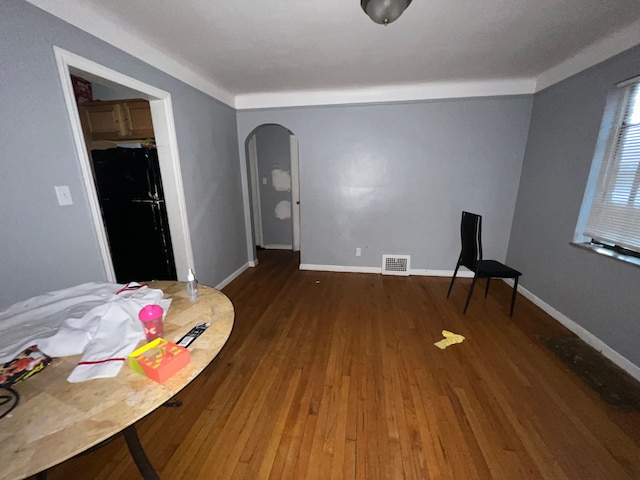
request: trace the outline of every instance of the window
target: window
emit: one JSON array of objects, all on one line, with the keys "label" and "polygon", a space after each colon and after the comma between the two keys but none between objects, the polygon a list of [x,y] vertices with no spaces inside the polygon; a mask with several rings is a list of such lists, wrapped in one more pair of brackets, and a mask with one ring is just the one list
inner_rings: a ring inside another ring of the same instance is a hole
[{"label": "window", "polygon": [[620,83],[609,104],[605,115],[592,171],[593,179],[597,178],[595,186],[588,190],[593,192],[591,198],[587,193],[588,214],[583,234],[595,244],[618,251],[619,253],[640,256],[640,77]]}]

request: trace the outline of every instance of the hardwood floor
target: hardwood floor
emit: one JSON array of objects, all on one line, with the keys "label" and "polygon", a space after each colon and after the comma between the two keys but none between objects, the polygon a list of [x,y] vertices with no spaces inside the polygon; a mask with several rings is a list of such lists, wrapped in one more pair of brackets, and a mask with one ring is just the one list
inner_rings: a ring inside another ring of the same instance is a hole
[{"label": "hardwood floor", "polygon": [[[510,286],[494,281],[487,299],[482,288],[477,289],[466,316],[461,315],[470,279],[458,279],[450,299],[446,298],[449,278],[393,277],[379,275],[297,271],[298,257],[289,251],[260,251],[260,266],[248,270],[224,290],[236,307],[236,324],[229,342],[207,370],[177,397],[184,403],[181,408],[161,408],[137,424],[144,446],[162,479],[616,479],[640,479],[640,413],[623,413],[609,406],[542,345],[537,336],[567,335],[567,331],[520,295],[513,317],[509,319]],[[140,479],[122,437],[94,452],[68,461],[48,471],[49,479]],[[467,337],[464,342],[442,350],[434,346],[444,328]]]}]

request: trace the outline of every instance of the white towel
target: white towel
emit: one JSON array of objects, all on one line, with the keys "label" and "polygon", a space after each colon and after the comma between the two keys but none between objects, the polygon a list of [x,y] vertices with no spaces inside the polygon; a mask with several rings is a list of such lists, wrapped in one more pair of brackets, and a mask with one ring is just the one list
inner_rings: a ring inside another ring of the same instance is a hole
[{"label": "white towel", "polygon": [[[117,375],[128,354],[134,350],[137,344],[144,336],[142,325],[137,315],[141,308],[149,304],[160,304],[166,316],[171,300],[163,298],[163,291],[144,286],[136,290],[125,290],[116,295],[123,285],[94,282],[40,296],[12,306],[0,314],[0,362],[9,360],[25,348],[35,343],[43,353],[55,357],[85,353],[67,380],[71,382],[78,382],[94,378],[111,377]],[[8,341],[13,341],[13,345],[7,345]]]}]

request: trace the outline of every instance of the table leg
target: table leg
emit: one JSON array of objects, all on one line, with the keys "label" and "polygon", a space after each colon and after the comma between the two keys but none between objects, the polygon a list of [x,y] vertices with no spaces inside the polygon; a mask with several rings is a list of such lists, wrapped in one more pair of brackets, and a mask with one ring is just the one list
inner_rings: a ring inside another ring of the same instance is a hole
[{"label": "table leg", "polygon": [[160,478],[147,457],[141,444],[134,424],[127,427],[124,431],[124,435],[132,457],[138,469],[145,480],[160,480]]}]

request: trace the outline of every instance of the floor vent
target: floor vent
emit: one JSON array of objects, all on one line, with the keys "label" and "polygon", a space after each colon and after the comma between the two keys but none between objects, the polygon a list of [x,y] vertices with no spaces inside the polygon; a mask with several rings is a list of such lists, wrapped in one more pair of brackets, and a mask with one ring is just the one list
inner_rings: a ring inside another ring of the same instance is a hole
[{"label": "floor vent", "polygon": [[410,255],[397,255],[383,254],[382,259],[382,274],[387,275],[393,275],[408,276],[410,268]]}]

